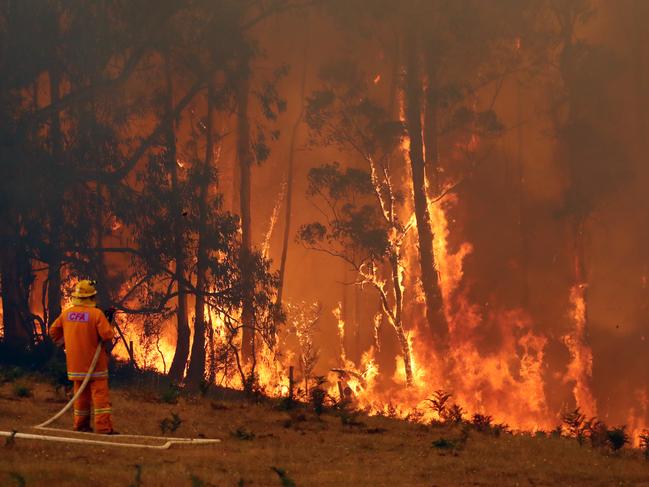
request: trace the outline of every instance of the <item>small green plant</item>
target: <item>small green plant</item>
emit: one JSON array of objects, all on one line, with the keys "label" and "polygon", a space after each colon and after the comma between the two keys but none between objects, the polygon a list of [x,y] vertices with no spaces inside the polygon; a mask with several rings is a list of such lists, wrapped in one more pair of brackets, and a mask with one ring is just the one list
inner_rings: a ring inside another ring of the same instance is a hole
[{"label": "small green plant", "polygon": [[141,487],[142,485],[142,467],[139,463],[134,465],[135,471],[135,477],[133,483],[131,483],[129,487]]},{"label": "small green plant", "polygon": [[13,382],[24,375],[23,370],[17,367],[0,367],[0,384],[5,383]]},{"label": "small green plant", "polygon": [[9,472],[9,476],[15,481],[17,486],[20,487],[24,487],[27,485],[24,476],[17,472]]},{"label": "small green plant", "polygon": [[30,387],[24,384],[19,383],[15,383],[13,387],[13,392],[14,396],[21,398],[28,398],[32,396],[32,391]]},{"label": "small green plant", "polygon": [[206,483],[201,479],[197,476],[193,474],[190,475],[190,480],[192,487],[205,487]]},{"label": "small green plant", "polygon": [[626,431],[626,426],[622,426],[614,428],[607,431],[607,442],[609,446],[613,452],[617,452],[627,444],[630,440],[629,436]]},{"label": "small green plant", "polygon": [[294,408],[296,403],[294,398],[293,398],[289,396],[285,397],[282,397],[277,406],[277,409],[284,411],[288,411]]},{"label": "small green plant", "polygon": [[170,385],[160,393],[160,401],[167,404],[176,404],[180,395],[180,389],[174,385]]},{"label": "small green plant", "polygon": [[254,439],[255,439],[256,435],[252,432],[249,431],[242,427],[239,428],[230,434],[232,435],[232,436],[238,439],[246,441],[250,441]]},{"label": "small green plant", "polygon": [[201,381],[199,385],[199,390],[201,397],[205,397],[208,393],[210,389],[211,385],[210,382],[203,379]]},{"label": "small green plant", "polygon": [[284,469],[273,466],[271,468],[278,476],[281,482],[282,486],[283,487],[296,487],[296,483],[290,478],[288,476],[285,470]]},{"label": "small green plant", "polygon": [[286,428],[290,428],[294,426],[299,423],[307,421],[307,417],[304,413],[300,411],[291,410],[288,412],[290,417],[283,422],[283,426]]},{"label": "small green plant", "polygon": [[442,437],[432,442],[432,446],[439,449],[451,449],[455,448],[455,442],[446,438]]},{"label": "small green plant", "polygon": [[366,424],[358,420],[359,412],[345,408],[340,410],[339,415],[341,421],[342,427],[364,427]]},{"label": "small green plant", "polygon": [[179,428],[182,423],[182,419],[180,417],[177,413],[172,412],[170,417],[165,418],[159,422],[159,426],[162,434],[166,434],[168,432],[175,432]]},{"label": "small green plant", "polygon": [[213,401],[211,401],[210,406],[213,410],[218,411],[225,410],[229,410],[230,408],[226,405],[222,403]]}]

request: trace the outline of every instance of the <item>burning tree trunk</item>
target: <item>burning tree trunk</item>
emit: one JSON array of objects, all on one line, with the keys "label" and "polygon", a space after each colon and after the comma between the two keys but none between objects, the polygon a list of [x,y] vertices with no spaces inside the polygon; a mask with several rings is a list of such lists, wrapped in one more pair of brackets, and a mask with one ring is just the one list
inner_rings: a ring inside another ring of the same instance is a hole
[{"label": "burning tree trunk", "polygon": [[97,280],[101,283],[98,287],[98,302],[105,305],[111,302],[110,298],[110,294],[108,286],[108,271],[105,260],[105,254],[102,250],[105,231],[104,224],[103,191],[103,186],[97,182],[96,193],[97,205],[95,219],[95,229],[96,239],[94,260]]},{"label": "burning tree trunk", "polygon": [[446,340],[448,331],[445,317],[443,311],[443,301],[438,279],[433,250],[433,235],[430,220],[426,190],[426,179],[421,117],[421,85],[417,42],[415,34],[410,33],[406,45],[407,56],[406,65],[405,108],[406,124],[410,140],[410,148],[409,155],[411,164],[414,202],[419,242],[419,252],[421,272],[421,279],[426,305],[426,315],[428,324],[434,338],[444,344]]},{"label": "burning tree trunk", "polygon": [[249,69],[247,61],[244,66],[237,93],[237,152],[240,174],[240,204],[242,241],[240,255],[240,264],[242,295],[242,346],[241,350],[244,361],[254,361],[254,342],[255,338],[254,309],[254,283],[251,278],[252,252],[251,219],[251,168],[253,159],[250,146],[250,127],[248,115],[248,105],[250,92]]},{"label": "burning tree trunk", "polygon": [[573,274],[575,283],[570,291],[571,316],[574,322],[574,331],[563,338],[571,357],[565,379],[574,381],[573,392],[577,406],[589,417],[593,417],[597,415],[596,401],[592,393],[592,378],[593,354],[587,342],[588,319],[587,278],[586,273],[584,240],[586,223],[584,218],[577,218],[573,225],[574,230],[573,243]]},{"label": "burning tree trunk", "polygon": [[[63,215],[59,195],[55,195],[55,201],[51,206],[49,235],[48,264],[48,307],[47,312],[48,320],[48,327],[61,313],[61,264],[61,230],[63,223]],[[54,166],[61,165],[63,150],[63,140],[59,111],[53,111],[51,122],[51,150]],[[60,76],[58,68],[52,68],[49,73],[51,102],[54,106],[60,99]]]},{"label": "burning tree trunk", "polygon": [[199,199],[199,229],[197,255],[197,273],[195,303],[194,335],[191,353],[191,358],[187,376],[187,381],[190,386],[195,387],[199,386],[205,375],[205,297],[204,292],[206,292],[208,256],[206,239],[208,203],[211,168],[214,162],[214,136],[213,132],[214,122],[213,91],[211,83],[208,90],[206,133],[206,150],[201,180]]},{"label": "burning tree trunk", "polygon": [[169,372],[169,376],[172,380],[179,381],[183,379],[188,358],[190,332],[187,315],[187,295],[185,287],[185,271],[184,230],[181,195],[179,185],[177,166],[176,142],[173,112],[173,84],[171,74],[170,57],[167,52],[165,62],[166,81],[167,123],[166,133],[167,143],[167,162],[171,176],[172,192],[174,196],[173,206],[172,227],[174,243],[175,271],[175,277],[178,292],[176,313],[177,323],[177,340],[175,352]]}]

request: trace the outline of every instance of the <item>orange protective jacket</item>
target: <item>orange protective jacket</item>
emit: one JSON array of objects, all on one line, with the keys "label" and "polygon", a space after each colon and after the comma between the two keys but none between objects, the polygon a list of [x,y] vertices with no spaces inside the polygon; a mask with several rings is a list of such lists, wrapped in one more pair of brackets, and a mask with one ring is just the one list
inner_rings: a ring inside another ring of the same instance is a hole
[{"label": "orange protective jacket", "polygon": [[[70,380],[83,380],[88,371],[100,340],[104,341],[113,339],[114,333],[113,329],[100,309],[93,306],[76,306],[65,309],[62,313],[53,323],[49,332],[51,338],[58,344],[65,343],[68,376]],[[96,379],[108,377],[108,356],[102,347],[96,367],[90,378]]]}]

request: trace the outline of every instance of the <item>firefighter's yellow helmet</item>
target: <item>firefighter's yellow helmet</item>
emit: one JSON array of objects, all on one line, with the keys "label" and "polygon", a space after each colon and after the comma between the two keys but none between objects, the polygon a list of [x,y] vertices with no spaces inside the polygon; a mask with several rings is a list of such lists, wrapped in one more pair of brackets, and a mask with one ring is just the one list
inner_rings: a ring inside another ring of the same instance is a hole
[{"label": "firefighter's yellow helmet", "polygon": [[72,297],[79,298],[88,298],[97,295],[96,285],[96,281],[92,280],[82,280],[77,283],[73,292],[72,293]]}]

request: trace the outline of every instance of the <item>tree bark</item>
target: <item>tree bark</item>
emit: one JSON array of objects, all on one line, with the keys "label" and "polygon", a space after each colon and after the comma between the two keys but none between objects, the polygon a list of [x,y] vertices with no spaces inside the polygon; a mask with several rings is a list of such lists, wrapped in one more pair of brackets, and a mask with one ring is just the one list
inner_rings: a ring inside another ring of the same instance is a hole
[{"label": "tree bark", "polygon": [[429,54],[426,58],[426,75],[427,83],[425,93],[426,100],[424,111],[424,134],[425,156],[425,174],[428,185],[428,193],[436,198],[440,191],[439,171],[438,162],[439,158],[438,139],[438,86],[437,61],[433,54]]},{"label": "tree bark", "polygon": [[214,162],[214,136],[213,131],[214,123],[213,90],[210,82],[208,88],[207,99],[206,149],[199,196],[199,229],[197,255],[197,271],[195,305],[194,335],[191,352],[191,358],[187,376],[187,382],[192,387],[197,387],[204,380],[206,360],[205,339],[205,295],[203,294],[206,289],[207,277],[208,253],[206,240],[208,203],[210,182],[210,170]]},{"label": "tree bark", "polygon": [[[47,316],[48,328],[61,313],[61,267],[62,263],[61,252],[61,231],[63,223],[63,217],[60,194],[56,197],[50,209],[50,218],[48,258],[48,303]],[[51,121],[51,151],[53,163],[57,167],[61,165],[63,153],[63,142],[59,111],[53,111]],[[50,90],[51,101],[53,105],[58,104],[60,96],[60,74],[57,67],[52,67],[49,72]]]},{"label": "tree bark", "polygon": [[410,158],[413,187],[413,193],[419,243],[419,252],[421,272],[421,279],[426,305],[426,316],[429,327],[434,339],[439,342],[440,348],[444,346],[448,333],[446,321],[443,310],[443,303],[433,252],[433,237],[426,193],[426,181],[424,151],[422,135],[421,110],[421,83],[419,65],[417,40],[415,33],[408,33],[406,47],[406,105],[405,110],[407,131],[410,137]]},{"label": "tree bark", "polygon": [[277,305],[281,307],[285,280],[285,274],[291,226],[293,186],[294,178],[294,163],[299,129],[303,119],[305,108],[305,96],[307,72],[307,64],[309,44],[308,39],[308,29],[305,35],[304,53],[302,67],[302,74],[299,94],[300,100],[300,112],[293,125],[291,135],[286,182],[287,186],[286,191],[285,223],[279,269],[279,280],[277,292]]},{"label": "tree bark", "polygon": [[9,345],[11,352],[21,352],[33,343],[33,331],[25,319],[29,312],[26,308],[28,301],[27,289],[23,284],[25,280],[29,265],[28,260],[21,252],[20,247],[15,243],[3,238],[3,244],[0,250],[0,277],[2,305],[3,331],[4,335],[3,340],[5,344]]},{"label": "tree bark", "polygon": [[249,70],[247,61],[243,68],[237,92],[237,152],[240,176],[240,196],[239,200],[241,217],[242,242],[239,259],[240,263],[242,294],[242,340],[241,351],[244,362],[254,362],[255,342],[254,281],[251,279],[252,251],[251,220],[251,168],[253,160],[250,145],[250,127],[248,115],[248,107],[250,91]]},{"label": "tree bark", "polygon": [[395,311],[393,319],[393,326],[396,332],[403,356],[406,382],[406,386],[411,386],[413,382],[412,362],[410,346],[403,325],[403,296],[400,272],[400,259],[397,253],[393,252],[390,258],[390,262],[395,299]]},{"label": "tree bark", "polygon": [[185,277],[184,225],[177,167],[177,156],[174,117],[169,115],[173,112],[173,85],[171,73],[170,57],[167,52],[165,60],[165,70],[167,89],[166,97],[168,118],[166,130],[167,146],[167,163],[171,174],[173,215],[172,227],[174,242],[175,272],[175,278],[178,290],[176,316],[177,322],[177,339],[176,348],[168,376],[175,381],[182,381],[185,371],[189,354],[189,345],[190,331],[187,314],[187,295],[184,283]]}]

